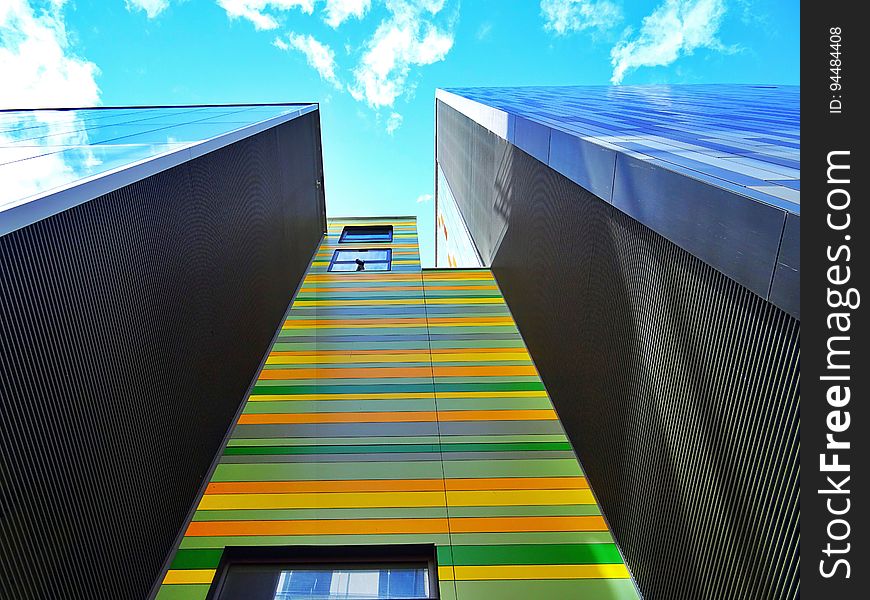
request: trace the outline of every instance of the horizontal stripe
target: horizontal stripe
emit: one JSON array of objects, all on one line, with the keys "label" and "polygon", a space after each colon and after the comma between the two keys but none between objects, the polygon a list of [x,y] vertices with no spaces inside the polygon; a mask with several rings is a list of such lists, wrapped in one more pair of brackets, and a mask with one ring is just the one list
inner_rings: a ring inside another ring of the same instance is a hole
[{"label": "horizontal stripe", "polygon": [[349,413],[285,413],[273,414],[269,413],[241,414],[238,424],[286,424],[309,423],[384,423],[407,422],[492,421],[510,421],[553,420],[557,419],[554,410],[463,410],[461,411],[419,411],[380,413],[371,412]]},{"label": "horizontal stripe", "polygon": [[474,315],[470,317],[453,318],[449,317],[396,318],[387,316],[382,318],[365,318],[349,320],[323,318],[311,319],[288,319],[283,322],[282,328],[318,328],[351,327],[370,325],[381,326],[387,323],[391,328],[406,325],[418,325],[427,326],[448,325],[463,326],[471,323],[483,325],[513,325],[511,317],[484,317]]},{"label": "horizontal stripe", "polygon": [[[250,536],[386,534],[415,533],[415,534],[448,533],[447,519],[355,519],[347,520],[243,521],[190,522],[185,535],[194,537],[205,536]],[[491,517],[450,519],[450,532],[463,533],[488,532],[559,531],[605,531],[606,527],[601,516],[576,516],[572,517],[513,517],[503,518]]]},{"label": "horizontal stripe", "polygon": [[264,521],[239,521],[191,522],[185,535],[194,537],[203,536],[258,536],[313,535],[394,534],[425,534],[448,533],[447,519],[443,518],[433,519],[374,519],[328,520]]},{"label": "horizontal stripe", "polygon": [[443,506],[445,502],[449,506],[498,506],[590,504],[595,502],[588,489],[572,490],[504,490],[482,491],[457,491],[405,492],[391,491],[387,492],[327,493],[255,494],[204,495],[199,504],[198,510],[243,509],[247,508],[268,509],[303,508],[337,508],[424,507]]},{"label": "horizontal stripe", "polygon": [[433,366],[424,367],[379,367],[357,368],[274,369],[261,371],[258,380],[279,380],[320,379],[362,379],[388,377],[400,378],[433,376],[438,377],[450,377],[467,376],[471,377],[488,376],[536,376],[537,372],[533,366],[469,366],[461,367]]},{"label": "horizontal stripe", "polygon": [[517,517],[499,518],[495,517],[487,518],[450,518],[450,533],[498,532],[549,531],[604,531],[608,530],[602,516],[574,516],[572,517]]},{"label": "horizontal stripe", "polygon": [[[318,385],[308,385],[304,384],[290,385],[260,383],[255,385],[252,391],[252,395],[264,395],[327,394],[336,393],[341,394],[374,393],[381,391],[388,393],[397,393],[392,390],[386,390],[382,387],[326,384]],[[543,384],[538,381],[521,382],[465,383],[435,383],[435,393],[465,392],[530,391],[543,391]],[[401,392],[432,392],[432,383],[426,384],[401,384]]]},{"label": "horizontal stripe", "polygon": [[217,567],[223,554],[223,549],[179,549],[176,553],[171,564],[170,569],[174,570],[183,569],[213,569]]},{"label": "horizontal stripe", "polygon": [[164,584],[210,584],[214,578],[215,573],[215,569],[187,569],[181,570],[169,569],[166,574],[163,581]]},{"label": "horizontal stripe", "polygon": [[549,442],[535,443],[526,443],[431,444],[354,445],[340,445],[289,447],[283,446],[229,447],[225,449],[224,455],[259,455],[282,454],[321,454],[344,453],[393,453],[416,452],[490,452],[536,450],[572,450],[570,444],[566,442]]},{"label": "horizontal stripe", "polygon": [[405,491],[486,490],[536,489],[540,490],[561,489],[584,489],[589,487],[585,477],[579,477],[530,477],[508,478],[456,479],[411,479],[377,480],[256,481],[246,482],[212,482],[208,484],[205,494],[227,494],[313,492],[395,491]]},{"label": "horizontal stripe", "polygon": [[[481,566],[453,566],[453,575],[456,580],[472,581],[477,580],[535,580],[560,579],[629,578],[628,571],[624,564],[601,564],[599,565],[503,565]],[[438,572],[440,580],[447,580],[451,574],[451,570],[439,568]]]},{"label": "horizontal stripe", "polygon": [[[436,392],[432,391],[418,392],[404,391],[400,392],[364,393],[327,393],[301,394],[262,394],[250,397],[248,402],[290,401],[297,400],[304,401],[313,400],[320,401],[343,400],[411,399],[436,398]],[[496,392],[486,391],[470,391],[450,392],[438,390],[437,398],[463,398],[467,399],[484,398],[507,398],[524,397],[547,398],[546,392],[541,390],[500,391]]]},{"label": "horizontal stripe", "polygon": [[504,545],[480,545],[470,546],[456,545],[438,548],[438,564],[471,565],[479,565],[584,564],[616,564],[622,562],[621,554],[614,543],[605,543],[603,544],[526,544]]}]

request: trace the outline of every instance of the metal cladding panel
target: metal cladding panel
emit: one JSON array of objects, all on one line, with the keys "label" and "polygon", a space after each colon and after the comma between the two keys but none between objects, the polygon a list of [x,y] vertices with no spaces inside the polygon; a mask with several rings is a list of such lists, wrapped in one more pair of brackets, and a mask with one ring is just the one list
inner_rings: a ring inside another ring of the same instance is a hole
[{"label": "metal cladding panel", "polygon": [[0,585],[0,598],[144,598],[156,581],[286,307],[324,231],[322,194],[315,183],[322,174],[318,116],[316,111],[0,237]]},{"label": "metal cladding panel", "polygon": [[[508,219],[506,232],[492,260],[492,269],[641,592],[648,598],[796,598],[798,594],[798,471],[799,321],[511,144],[495,159],[503,166],[490,186]],[[468,128],[449,127],[443,106],[437,133],[439,150],[473,142],[453,139]],[[449,181],[461,178],[456,164],[439,152],[440,165]],[[490,204],[491,194],[455,198],[460,207]],[[472,136],[483,141],[490,133],[474,124]],[[478,229],[474,239],[488,234]]]},{"label": "metal cladding panel", "polygon": [[[221,560],[239,547],[262,546],[261,557],[284,553],[280,546],[329,548],[347,558],[362,556],[375,544],[435,544],[440,599],[448,600],[488,600],[499,598],[637,600],[638,594],[490,271],[481,269],[421,270],[414,218],[386,217],[368,220],[333,220],[289,312],[167,573],[156,600],[206,600],[221,586]],[[395,233],[392,242],[371,242],[371,247],[393,250],[391,271],[327,272],[345,224],[392,224]]]}]

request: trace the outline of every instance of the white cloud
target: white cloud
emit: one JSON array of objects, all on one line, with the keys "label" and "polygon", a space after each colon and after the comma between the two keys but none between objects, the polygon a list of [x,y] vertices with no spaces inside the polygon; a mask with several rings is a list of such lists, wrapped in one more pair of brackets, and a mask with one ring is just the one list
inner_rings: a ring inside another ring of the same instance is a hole
[{"label": "white cloud", "polygon": [[416,199],[416,203],[426,203],[432,200],[433,198],[432,194],[422,194]]},{"label": "white cloud", "polygon": [[[28,0],[0,0],[0,108],[16,108],[90,106],[99,105],[100,91],[95,79],[99,71],[95,64],[77,56],[72,51],[63,18],[64,0],[53,0],[36,11]],[[4,169],[3,183],[0,187],[0,206],[15,202],[36,192],[67,183],[75,173],[75,168],[58,153],[22,160],[42,154],[41,148],[21,146],[16,156],[4,155],[8,159],[19,159],[15,169]],[[26,125],[40,127],[52,144],[78,145],[87,144],[87,134],[82,130],[77,112],[72,111],[35,112],[26,118]],[[95,160],[89,149],[84,149],[79,158],[85,166]],[[0,134],[0,145],[7,145],[16,136],[12,134]]]},{"label": "white cloud", "polygon": [[390,15],[380,23],[373,35],[366,43],[364,52],[354,72],[355,81],[348,89],[355,99],[365,102],[373,108],[392,106],[397,98],[405,92],[411,67],[427,65],[443,60],[453,46],[453,32],[434,24],[433,19],[443,8],[445,0],[386,0],[386,6]]},{"label": "white cloud", "polygon": [[734,49],[723,46],[716,36],[726,10],[724,0],[666,0],[643,20],[639,33],[630,40],[631,32],[611,50],[611,62],[613,66],[611,83],[620,84],[627,71],[644,66],[663,66],[673,63],[682,55],[688,55],[701,48],[729,51]]},{"label": "white cloud", "polygon": [[93,106],[99,103],[99,89],[95,80],[99,70],[95,64],[77,56],[71,50],[62,14],[64,0],[55,0],[43,10],[36,11],[27,0],[0,0],[0,99],[0,108],[20,107],[81,106]]},{"label": "white cloud", "polygon": [[402,124],[403,118],[401,114],[394,112],[392,112],[387,119],[386,124],[386,130],[388,134],[392,135],[397,128]]},{"label": "white cloud", "polygon": [[291,33],[287,37],[286,42],[280,38],[276,38],[273,43],[277,47],[283,50],[295,49],[299,51],[306,57],[307,63],[319,73],[322,79],[341,89],[342,86],[336,75],[336,69],[335,52],[327,45],[317,40],[313,36]]},{"label": "white cloud", "polygon": [[166,9],[169,5],[169,0],[125,0],[126,7],[128,11],[143,10],[149,19],[153,19]]},{"label": "white cloud", "polygon": [[331,27],[336,28],[346,20],[352,17],[360,19],[366,14],[369,9],[371,4],[371,0],[325,0],[326,4],[323,10],[325,14],[324,20]]},{"label": "white cloud", "polygon": [[581,31],[587,29],[597,29],[601,30],[611,28],[623,20],[622,8],[617,4],[608,0],[541,0],[540,7],[545,20],[545,29],[554,32],[558,35],[565,35],[574,31]]},{"label": "white cloud", "polygon": [[270,30],[278,28],[279,24],[276,13],[297,8],[308,15],[313,13],[315,0],[217,0],[218,5],[222,7],[231,19],[242,18],[249,20],[257,30]]}]

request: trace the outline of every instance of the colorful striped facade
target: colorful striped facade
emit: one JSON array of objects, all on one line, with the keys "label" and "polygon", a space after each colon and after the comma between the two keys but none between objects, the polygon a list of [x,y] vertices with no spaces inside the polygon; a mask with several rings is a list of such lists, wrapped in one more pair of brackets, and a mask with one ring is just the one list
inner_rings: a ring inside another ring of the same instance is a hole
[{"label": "colorful striped facade", "polygon": [[[167,572],[158,600],[204,600],[225,546],[436,544],[440,598],[463,600],[576,598],[626,600],[639,597],[545,390],[491,273],[486,270],[421,270],[414,219],[331,220],[326,234]],[[391,272],[327,273],[327,269],[344,224],[393,224],[393,242],[364,246],[393,248]]]}]

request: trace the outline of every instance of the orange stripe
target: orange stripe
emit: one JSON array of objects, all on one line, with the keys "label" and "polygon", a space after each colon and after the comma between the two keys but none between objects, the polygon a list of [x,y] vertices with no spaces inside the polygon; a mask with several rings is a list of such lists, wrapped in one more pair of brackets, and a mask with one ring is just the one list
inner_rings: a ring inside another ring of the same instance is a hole
[{"label": "orange stripe", "polygon": [[[213,536],[257,536],[371,534],[427,534],[448,533],[447,518],[428,518],[418,519],[408,518],[404,519],[366,519],[344,520],[338,519],[277,521],[195,521],[190,523],[185,535],[192,537]],[[608,531],[602,516],[556,516],[552,517],[472,517],[450,518],[449,529],[453,533]]]},{"label": "orange stripe", "polygon": [[555,489],[588,489],[588,483],[585,477],[550,477],[492,478],[395,480],[334,480],[312,481],[216,482],[209,483],[205,494],[243,494],[333,492],[403,491],[458,491],[532,489],[536,490]]},{"label": "orange stripe", "polygon": [[332,492],[402,491],[441,491],[445,490],[444,481],[440,479],[422,479],[418,480],[335,480],[313,481],[280,481],[248,482],[214,482],[209,484],[205,494],[289,493]]},{"label": "orange stripe", "polygon": [[607,531],[607,526],[602,516],[555,516],[551,517],[472,517],[450,518],[450,533],[516,532],[560,532],[583,531]]},{"label": "orange stripe", "polygon": [[[396,286],[392,285],[374,286],[331,287],[311,286],[306,285],[301,288],[300,293],[333,292],[348,292],[352,293],[363,292],[396,291],[422,291],[423,284],[411,286]],[[446,286],[428,285],[424,287],[428,291],[438,291],[497,290],[497,286],[491,285]]]},{"label": "orange stripe", "polygon": [[505,421],[540,420],[556,420],[557,417],[554,411],[550,409],[542,410],[462,410],[438,411],[438,419],[443,422],[466,421]]},{"label": "orange stripe", "polygon": [[423,288],[421,284],[416,286],[369,286],[367,287],[357,286],[341,288],[331,287],[322,287],[316,286],[312,287],[302,286],[300,293],[335,292],[347,292],[353,294],[358,292],[379,291],[421,291]]},{"label": "orange stripe", "polygon": [[536,376],[537,372],[533,366],[440,366],[430,367],[378,367],[356,368],[337,368],[265,369],[260,373],[259,380],[339,379],[361,379],[390,377],[399,378],[421,378],[435,376],[445,377],[506,376]]},{"label": "orange stripe", "polygon": [[241,414],[237,424],[300,424],[323,423],[432,422],[438,420],[446,422],[467,421],[511,421],[534,420],[553,420],[557,418],[554,410],[466,410],[442,411],[437,414],[433,411],[379,412],[331,413],[271,413]]},{"label": "orange stripe", "polygon": [[411,411],[407,412],[370,412],[348,413],[284,413],[262,414],[242,414],[238,420],[238,424],[294,424],[317,423],[355,423],[378,422],[432,422],[436,421],[434,412],[426,411]]},{"label": "orange stripe", "polygon": [[276,536],[299,535],[382,534],[431,534],[448,533],[447,518],[427,518],[425,519],[369,519],[347,520],[332,519],[316,520],[274,521],[195,521],[190,523],[185,535],[194,537],[209,536]]},{"label": "orange stripe", "polygon": [[525,348],[442,348],[440,349],[409,349],[405,350],[399,349],[367,350],[322,350],[274,351],[270,353],[270,356],[316,356],[339,355],[401,354],[399,355],[414,354],[424,355],[431,354],[482,353],[486,354],[496,352],[501,354],[508,353],[526,354]]},{"label": "orange stripe", "polygon": [[328,318],[312,319],[288,319],[281,326],[285,328],[292,326],[303,327],[313,327],[326,324],[337,326],[344,325],[380,325],[385,323],[394,324],[442,324],[455,323],[459,324],[469,322],[494,324],[514,324],[509,317],[477,317],[471,315],[467,317],[417,318],[397,318],[390,316],[379,318],[353,319],[332,319]]}]

